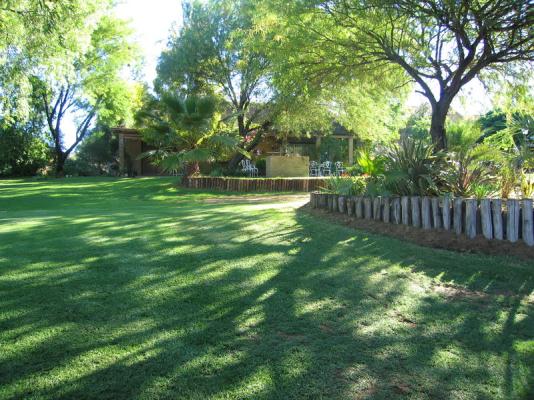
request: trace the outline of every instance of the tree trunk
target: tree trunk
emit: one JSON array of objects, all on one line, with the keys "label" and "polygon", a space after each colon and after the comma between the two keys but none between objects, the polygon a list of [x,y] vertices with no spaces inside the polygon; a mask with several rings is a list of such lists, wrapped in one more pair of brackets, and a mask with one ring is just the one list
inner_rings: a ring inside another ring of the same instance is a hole
[{"label": "tree trunk", "polygon": [[[270,122],[268,121],[263,123],[261,127],[257,129],[256,134],[254,138],[248,145],[244,144],[244,150],[248,152],[253,151],[259,143],[260,143],[264,133],[270,126]],[[240,162],[245,156],[238,151],[231,159],[228,164],[228,170],[235,170]]]},{"label": "tree trunk", "polygon": [[55,173],[56,177],[64,177],[64,165],[68,156],[65,153],[61,152],[58,154],[56,154]]},{"label": "tree trunk", "polygon": [[190,177],[196,175],[200,173],[200,167],[199,162],[191,162],[186,164],[186,173],[187,177]]},{"label": "tree trunk", "polygon": [[442,98],[432,109],[431,123],[430,132],[431,138],[436,151],[442,150],[446,150],[447,146],[446,131],[445,126],[447,114],[450,106],[450,100],[447,98]]}]

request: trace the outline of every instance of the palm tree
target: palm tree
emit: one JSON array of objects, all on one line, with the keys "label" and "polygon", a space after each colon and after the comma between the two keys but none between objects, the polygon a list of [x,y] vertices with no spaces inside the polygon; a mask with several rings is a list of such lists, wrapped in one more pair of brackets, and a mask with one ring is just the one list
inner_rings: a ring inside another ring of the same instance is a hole
[{"label": "palm tree", "polygon": [[138,124],[142,126],[141,131],[145,140],[155,146],[156,150],[143,153],[141,157],[151,157],[159,167],[168,172],[177,172],[184,169],[187,176],[199,173],[199,163],[205,161],[212,162],[220,159],[222,154],[230,150],[235,151],[238,147],[238,139],[221,130],[218,122],[215,117],[215,100],[211,97],[202,97],[190,96],[184,99],[175,93],[164,93],[160,99],[152,98],[147,101],[143,109],[137,115]]}]

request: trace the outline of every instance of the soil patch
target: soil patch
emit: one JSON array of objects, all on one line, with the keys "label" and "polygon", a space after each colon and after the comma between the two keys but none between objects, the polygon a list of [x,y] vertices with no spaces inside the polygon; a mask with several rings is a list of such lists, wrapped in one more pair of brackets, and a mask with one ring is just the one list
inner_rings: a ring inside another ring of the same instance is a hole
[{"label": "soil patch", "polygon": [[326,219],[331,222],[378,234],[394,237],[428,247],[451,250],[462,252],[469,252],[482,253],[492,255],[498,255],[513,256],[530,261],[534,261],[534,246],[530,247],[520,241],[513,243],[506,241],[488,240],[481,236],[469,240],[465,235],[457,235],[451,231],[439,230],[425,230],[403,225],[389,224],[372,220],[358,219],[339,213],[332,213],[326,210],[320,209],[312,209],[307,205],[299,209],[314,215]]}]

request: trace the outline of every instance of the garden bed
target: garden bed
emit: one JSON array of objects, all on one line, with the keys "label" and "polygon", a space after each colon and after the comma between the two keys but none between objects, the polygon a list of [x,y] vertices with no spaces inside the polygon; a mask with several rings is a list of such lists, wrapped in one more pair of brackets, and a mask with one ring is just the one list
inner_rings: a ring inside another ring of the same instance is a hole
[{"label": "garden bed", "polygon": [[386,198],[379,197],[375,198],[357,196],[347,197],[330,194],[311,193],[310,208],[320,214],[327,214],[339,222],[374,232],[403,238],[428,246],[463,251],[477,251],[490,254],[513,254],[523,258],[534,259],[534,247],[532,241],[532,200],[507,200],[505,209],[501,209],[502,201],[498,199],[481,201],[479,205],[477,200],[469,199],[423,198],[416,197]]},{"label": "garden bed", "polygon": [[335,223],[374,233],[397,238],[428,247],[442,249],[471,253],[480,253],[492,255],[498,255],[513,256],[530,261],[534,260],[534,247],[530,247],[521,242],[512,243],[505,241],[488,240],[483,237],[479,236],[469,241],[465,235],[457,235],[450,231],[446,231],[442,229],[429,231],[402,225],[387,224],[378,221],[361,219],[356,219],[343,214],[335,213],[331,213],[326,210],[317,209],[313,209],[308,205],[301,209],[311,214]]}]

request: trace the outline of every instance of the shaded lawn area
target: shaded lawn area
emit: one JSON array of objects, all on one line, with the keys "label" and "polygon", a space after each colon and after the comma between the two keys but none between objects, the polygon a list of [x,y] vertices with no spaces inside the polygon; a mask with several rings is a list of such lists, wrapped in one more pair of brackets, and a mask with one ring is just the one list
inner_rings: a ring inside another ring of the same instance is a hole
[{"label": "shaded lawn area", "polygon": [[330,224],[301,211],[285,201],[241,202],[208,201],[214,194],[175,189],[172,178],[122,179],[88,179],[56,181],[0,181],[0,398],[81,398],[288,399],[348,398],[353,399],[523,399],[534,398],[534,263],[511,259],[449,252],[431,249]]}]

